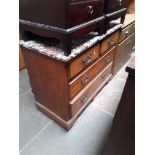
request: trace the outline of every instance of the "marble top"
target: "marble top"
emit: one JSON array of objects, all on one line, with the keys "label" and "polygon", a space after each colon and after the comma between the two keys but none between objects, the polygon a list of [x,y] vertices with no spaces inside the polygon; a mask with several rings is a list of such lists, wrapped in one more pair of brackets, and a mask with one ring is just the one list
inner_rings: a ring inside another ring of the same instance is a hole
[{"label": "marble top", "polygon": [[80,38],[74,38],[72,41],[72,50],[70,55],[69,56],[65,56],[63,51],[62,44],[55,41],[51,42],[53,43],[50,42],[50,44],[44,43],[40,41],[29,40],[29,41],[20,40],[19,42],[20,46],[22,46],[26,48],[31,50],[32,51],[37,52],[39,53],[47,56],[61,61],[66,62],[70,60],[78,55],[82,52],[88,49],[92,46],[106,37],[119,29],[123,26],[123,24],[119,24],[115,23],[116,24],[113,24],[111,28],[107,31],[107,33],[101,36],[98,36],[97,32],[92,32],[83,36]]}]

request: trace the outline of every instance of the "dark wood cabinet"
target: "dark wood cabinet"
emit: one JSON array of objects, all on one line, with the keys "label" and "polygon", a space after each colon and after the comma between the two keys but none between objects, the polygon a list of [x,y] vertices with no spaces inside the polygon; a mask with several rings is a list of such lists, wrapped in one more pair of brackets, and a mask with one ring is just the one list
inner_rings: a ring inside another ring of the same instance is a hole
[{"label": "dark wood cabinet", "polygon": [[103,155],[135,155],[135,60],[133,57],[126,69],[127,73],[128,71],[128,76],[124,89],[117,111],[114,118],[113,123],[109,137],[106,147],[105,147]]},{"label": "dark wood cabinet", "polygon": [[62,42],[64,47],[65,55],[69,55],[71,52],[71,43],[72,37],[76,37],[81,36],[92,31],[97,31],[99,35],[102,35],[106,30],[104,26],[105,24],[105,18],[103,15],[104,1],[102,0],[91,0],[87,1],[83,0],[73,0],[75,1],[67,0],[20,0],[19,3],[19,7],[20,15],[19,13],[20,23],[20,28],[21,38],[25,40],[29,39],[30,41],[32,34],[37,36],[44,37],[44,39],[51,38],[55,38]]}]

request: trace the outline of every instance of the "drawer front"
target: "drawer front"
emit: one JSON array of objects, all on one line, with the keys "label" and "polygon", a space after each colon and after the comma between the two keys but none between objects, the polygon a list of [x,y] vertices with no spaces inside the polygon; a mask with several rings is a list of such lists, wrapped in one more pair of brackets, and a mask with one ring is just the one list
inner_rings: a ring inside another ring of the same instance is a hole
[{"label": "drawer front", "polygon": [[106,0],[105,4],[105,8],[104,13],[109,13],[122,9],[124,7],[124,3],[123,0]]},{"label": "drawer front", "polygon": [[119,44],[121,42],[127,38],[132,34],[135,32],[135,23],[134,23],[130,25],[121,31],[119,39]]},{"label": "drawer front", "polygon": [[69,66],[69,76],[70,80],[72,78],[83,69],[85,68],[95,60],[99,57],[100,46],[99,44],[97,45],[86,52],[86,53],[82,55],[78,58],[73,61]]},{"label": "drawer front", "polygon": [[116,74],[126,63],[129,59],[130,59],[132,50],[135,45],[135,36],[133,33],[130,37],[120,44],[119,44],[117,49],[116,52],[114,61],[113,70],[113,74]]},{"label": "drawer front", "polygon": [[73,99],[70,103],[71,117],[73,117],[80,109],[83,105],[87,104],[87,102],[90,102],[90,98],[91,100],[93,94],[96,90],[102,83],[106,81],[107,78],[111,75],[112,63],[108,65],[105,69],[101,71],[97,77],[94,77],[96,78],[92,81],[91,82],[86,89]]},{"label": "drawer front", "polygon": [[96,76],[99,72],[112,62],[113,62],[114,55],[115,49],[115,47],[109,51],[108,52],[107,54],[103,56],[93,64],[86,70],[77,77],[70,82],[70,98],[72,98],[82,89]]},{"label": "drawer front", "polygon": [[101,55],[105,53],[108,49],[117,44],[118,38],[119,31],[118,33],[118,31],[116,32],[107,38],[103,41],[102,40],[100,53]]},{"label": "drawer front", "polygon": [[96,0],[98,1],[83,2],[85,1],[81,2],[78,2],[70,3],[68,7],[68,11],[67,15],[68,17],[68,26],[71,27],[78,25],[91,20],[96,18],[102,16],[103,5],[103,1],[101,0]]}]

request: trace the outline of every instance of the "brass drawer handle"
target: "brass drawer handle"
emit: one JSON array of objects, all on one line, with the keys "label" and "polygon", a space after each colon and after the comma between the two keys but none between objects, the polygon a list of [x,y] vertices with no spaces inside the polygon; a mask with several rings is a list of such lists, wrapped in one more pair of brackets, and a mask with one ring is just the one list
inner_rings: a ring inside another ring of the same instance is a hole
[{"label": "brass drawer handle", "polygon": [[108,73],[104,75],[102,75],[102,79],[104,80],[105,79],[110,75]]},{"label": "brass drawer handle", "polygon": [[86,75],[81,81],[82,86],[83,85],[85,84],[89,81],[89,77]]},{"label": "brass drawer handle", "polygon": [[88,100],[88,95],[86,94],[81,98],[81,102],[84,103]]},{"label": "brass drawer handle", "polygon": [[87,6],[87,10],[88,14],[93,14],[94,10],[93,6],[89,5],[91,6]]},{"label": "brass drawer handle", "polygon": [[85,64],[89,63],[91,59],[91,56],[89,55],[85,57],[84,56],[83,63]]},{"label": "brass drawer handle", "polygon": [[111,61],[110,57],[108,56],[105,60],[106,64],[109,64]]},{"label": "brass drawer handle", "polygon": [[108,42],[109,47],[110,46],[113,46],[115,43],[111,38]]}]

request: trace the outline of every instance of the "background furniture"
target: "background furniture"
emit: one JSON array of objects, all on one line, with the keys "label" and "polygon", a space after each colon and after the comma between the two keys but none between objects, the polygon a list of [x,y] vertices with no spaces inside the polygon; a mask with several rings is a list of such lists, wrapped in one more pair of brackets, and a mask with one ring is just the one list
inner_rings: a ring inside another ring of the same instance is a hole
[{"label": "background furniture", "polygon": [[108,141],[106,147],[105,147],[103,155],[134,155],[135,153],[135,58],[132,58],[132,59],[129,64],[126,68],[127,73],[128,71],[128,76],[123,93],[114,118],[113,123]]},{"label": "background furniture", "polygon": [[135,23],[134,14],[127,14],[125,20],[123,27],[122,27],[120,32],[119,35],[118,43],[119,43],[117,47],[117,49],[115,55],[113,71],[113,74],[116,74],[126,63],[131,57],[132,52],[134,51],[133,49],[135,45]]},{"label": "background furniture", "polygon": [[29,49],[22,47],[24,57],[28,71],[32,88],[34,94],[36,99],[37,107],[43,112],[63,127],[69,130],[73,125],[75,121],[80,114],[93,99],[105,84],[111,79],[112,73],[113,60],[117,43],[119,30],[105,38],[92,47],[66,62],[61,61],[39,53]]}]

